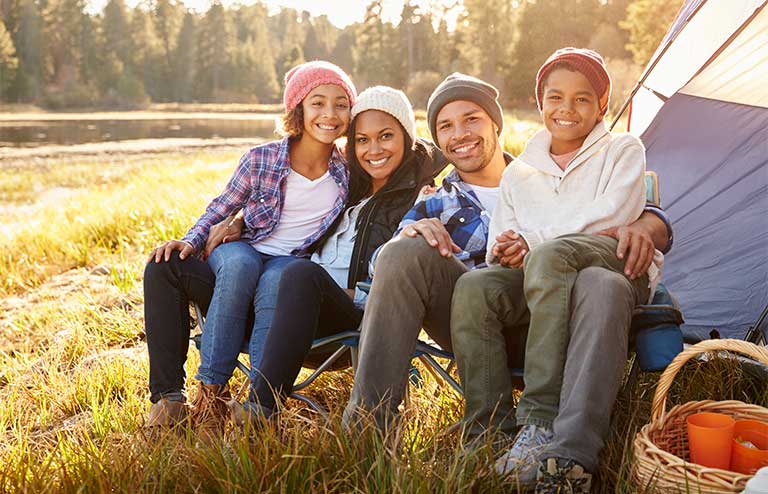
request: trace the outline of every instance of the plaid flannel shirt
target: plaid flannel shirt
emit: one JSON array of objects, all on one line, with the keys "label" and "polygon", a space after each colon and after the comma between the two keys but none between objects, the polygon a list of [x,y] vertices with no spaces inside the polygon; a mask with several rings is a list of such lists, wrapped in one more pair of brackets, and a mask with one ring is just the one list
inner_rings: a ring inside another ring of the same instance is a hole
[{"label": "plaid flannel shirt", "polygon": [[[457,171],[453,170],[442,180],[442,185],[436,192],[417,202],[406,214],[400,223],[394,235],[395,237],[407,226],[425,218],[437,218],[443,223],[455,244],[461,248],[461,252],[454,254],[456,258],[463,262],[469,269],[473,269],[486,266],[485,261],[485,254],[490,221],[490,215],[482,205],[475,194],[460,178]],[[374,265],[381,248],[380,246],[373,254],[369,264],[369,274],[373,277]]]},{"label": "plaid flannel shirt", "polygon": [[[290,172],[289,147],[288,137],[252,148],[240,158],[238,166],[222,193],[210,202],[205,212],[188,232],[182,240],[192,245],[196,252],[200,252],[204,246],[211,227],[228,216],[242,209],[246,226],[242,239],[253,245],[270,236],[279,223],[285,194],[285,179]],[[339,187],[339,195],[334,203],[332,211],[324,218],[318,230],[305,240],[303,244],[292,253],[299,255],[307,255],[309,247],[326,231],[343,210],[348,196],[349,182],[348,168],[340,150],[335,146],[329,162],[329,173]]]}]

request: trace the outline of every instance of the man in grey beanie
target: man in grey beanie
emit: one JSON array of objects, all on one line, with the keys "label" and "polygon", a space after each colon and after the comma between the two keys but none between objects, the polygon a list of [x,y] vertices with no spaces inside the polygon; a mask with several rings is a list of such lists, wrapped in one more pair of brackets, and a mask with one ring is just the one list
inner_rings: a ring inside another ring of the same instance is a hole
[{"label": "man in grey beanie", "polygon": [[[454,73],[446,78],[435,90],[429,99],[427,111],[428,122],[432,138],[455,168],[443,181],[436,193],[419,202],[406,214],[392,240],[383,246],[371,262],[375,264],[373,282],[360,329],[359,361],[352,393],[343,418],[346,426],[354,425],[358,408],[372,412],[378,425],[383,428],[398,415],[398,407],[404,396],[410,363],[419,333],[422,328],[445,350],[453,351],[450,328],[450,316],[454,288],[460,276],[472,270],[485,267],[485,255],[490,218],[497,199],[502,173],[513,157],[503,152],[499,139],[503,126],[503,117],[496,88],[486,82],[464,74]],[[499,376],[490,375],[477,382],[467,382],[461,375],[467,401],[465,417],[467,440],[477,437],[489,430],[511,435],[516,431],[513,406],[499,407],[499,403],[510,403],[507,396],[489,396],[487,382]],[[643,243],[654,244],[662,250],[668,241],[667,225],[652,212],[646,212],[639,220],[617,235],[631,238],[628,256]],[[590,321],[594,307],[601,307],[603,301],[594,289],[594,279],[578,276],[573,294],[574,299],[584,300],[581,320]],[[519,264],[525,254],[513,235],[504,232],[495,240],[508,242],[509,246],[500,258],[500,263],[507,266]],[[513,339],[523,331],[511,331],[505,345],[510,363],[521,364],[524,342]]]}]

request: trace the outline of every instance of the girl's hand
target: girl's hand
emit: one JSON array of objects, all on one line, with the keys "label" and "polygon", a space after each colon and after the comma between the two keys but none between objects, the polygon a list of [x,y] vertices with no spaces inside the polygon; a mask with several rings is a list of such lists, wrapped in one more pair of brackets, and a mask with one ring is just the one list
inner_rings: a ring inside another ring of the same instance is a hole
[{"label": "girl's hand", "polygon": [[167,263],[170,259],[171,253],[176,250],[180,251],[179,257],[182,261],[188,256],[194,253],[194,249],[189,243],[177,240],[171,240],[160,245],[151,251],[147,259],[147,263],[152,262],[159,263],[162,259]]},{"label": "girl's hand", "polygon": [[245,223],[243,218],[239,216],[230,216],[221,222],[215,225],[210,229],[203,253],[203,258],[206,259],[218,245],[239,240]]}]

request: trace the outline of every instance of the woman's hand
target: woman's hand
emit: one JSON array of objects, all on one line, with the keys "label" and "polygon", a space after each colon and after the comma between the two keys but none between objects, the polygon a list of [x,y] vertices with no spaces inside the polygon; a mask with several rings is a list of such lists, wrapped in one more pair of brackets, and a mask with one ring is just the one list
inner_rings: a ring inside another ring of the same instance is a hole
[{"label": "woman's hand", "polygon": [[211,228],[206,242],[202,258],[206,259],[219,244],[239,240],[245,223],[243,218],[238,215],[236,216],[231,216],[222,221]]},{"label": "woman's hand", "polygon": [[167,263],[170,259],[171,253],[176,250],[180,251],[179,257],[182,261],[188,256],[194,253],[194,250],[191,244],[177,240],[171,240],[160,245],[151,251],[147,259],[147,263],[152,262],[159,263],[162,259]]}]

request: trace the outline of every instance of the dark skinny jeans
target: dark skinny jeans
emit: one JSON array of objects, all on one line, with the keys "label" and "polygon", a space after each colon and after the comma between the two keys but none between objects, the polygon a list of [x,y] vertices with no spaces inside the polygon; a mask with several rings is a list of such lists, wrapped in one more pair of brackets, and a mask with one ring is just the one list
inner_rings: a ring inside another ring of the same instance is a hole
[{"label": "dark skinny jeans", "polygon": [[293,385],[311,348],[314,339],[333,335],[343,331],[358,329],[364,311],[355,306],[349,296],[322,267],[306,259],[302,259],[293,262],[284,269],[281,279],[273,322],[266,339],[264,352],[259,371],[255,375],[249,399],[269,408],[276,408],[275,394],[282,399],[291,393]]},{"label": "dark skinny jeans", "polygon": [[149,385],[153,404],[165,396],[171,399],[183,399],[185,376],[184,365],[189,347],[190,325],[189,304],[194,301],[206,314],[211,300],[215,283],[215,275],[207,263],[193,257],[180,261],[178,252],[173,252],[169,261],[157,263],[153,261],[145,265],[144,280],[144,301],[145,326],[150,366]]}]

